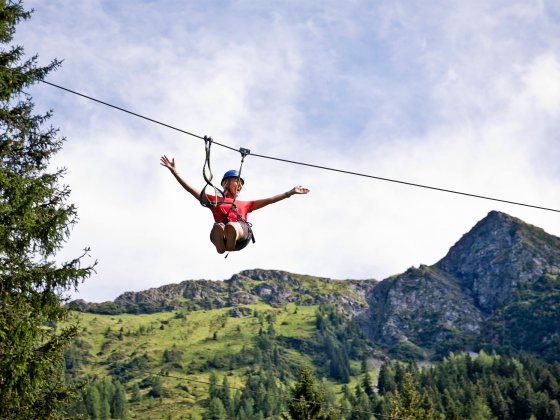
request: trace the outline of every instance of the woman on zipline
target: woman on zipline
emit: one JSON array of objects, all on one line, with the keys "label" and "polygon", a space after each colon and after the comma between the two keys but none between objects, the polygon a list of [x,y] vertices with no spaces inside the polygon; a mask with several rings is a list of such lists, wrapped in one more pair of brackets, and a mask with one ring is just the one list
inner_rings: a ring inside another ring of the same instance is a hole
[{"label": "woman on zipline", "polygon": [[[251,201],[240,201],[235,199],[243,187],[244,179],[240,177],[237,170],[230,170],[224,174],[221,183],[224,194],[224,198],[215,197],[210,195],[206,196],[210,202],[215,201],[217,205],[210,206],[215,222],[210,234],[210,239],[219,254],[229,251],[236,251],[245,247],[253,237],[251,227],[247,220],[247,213],[254,211],[287,198],[295,194],[307,194],[309,189],[301,186],[297,186],[284,193],[263,199]],[[199,201],[201,198],[201,192],[193,187],[180,176],[176,168],[174,158],[170,159],[164,155],[161,159],[160,164],[169,170],[181,185],[185,189]]]}]

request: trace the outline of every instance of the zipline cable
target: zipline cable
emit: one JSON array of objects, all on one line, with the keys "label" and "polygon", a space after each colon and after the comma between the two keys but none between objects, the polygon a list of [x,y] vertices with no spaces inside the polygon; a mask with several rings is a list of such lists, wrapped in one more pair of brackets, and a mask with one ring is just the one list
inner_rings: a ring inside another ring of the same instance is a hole
[{"label": "zipline cable", "polygon": [[556,212],[560,212],[560,210],[512,201],[486,196],[463,192],[415,183],[366,174],[339,169],[323,166],[302,162],[252,153],[253,156],[268,159],[304,166],[357,176],[405,185],[427,189],[443,192],[451,193],[470,197],[500,202],[510,204],[529,207],[544,210]]},{"label": "zipline cable", "polygon": [[[455,190],[437,187],[372,175],[340,169],[319,165],[264,155],[255,153],[251,153],[252,156],[292,164],[304,166],[346,174],[356,176],[388,182],[396,183],[409,186],[460,195],[475,198],[493,201],[520,206],[560,213],[559,209],[550,208],[531,204],[508,200],[482,195],[463,192]],[[204,140],[205,137],[187,131],[126,109],[67,88],[41,79],[41,82],[48,85],[104,105],[157,124],[182,133]],[[233,151],[239,152],[239,150],[228,145],[213,141],[214,145],[215,144]]]},{"label": "zipline cable", "polygon": [[[115,105],[67,88],[44,80],[39,80],[43,83],[76,95],[112,108],[137,117],[151,122],[196,138],[203,140],[206,138],[171,125],[140,114]],[[238,150],[230,146],[213,141],[213,143],[225,148],[229,149],[233,151],[238,151]]]}]

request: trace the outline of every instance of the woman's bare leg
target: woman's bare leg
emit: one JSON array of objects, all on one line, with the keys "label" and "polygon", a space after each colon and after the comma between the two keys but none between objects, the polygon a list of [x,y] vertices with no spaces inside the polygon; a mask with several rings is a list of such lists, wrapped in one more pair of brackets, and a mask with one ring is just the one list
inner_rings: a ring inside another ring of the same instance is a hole
[{"label": "woman's bare leg", "polygon": [[237,240],[243,236],[243,228],[239,222],[231,222],[226,225],[224,230],[226,241],[226,251],[235,251],[236,245]]},{"label": "woman's bare leg", "polygon": [[216,249],[219,254],[223,254],[226,250],[226,245],[224,233],[224,229],[225,225],[222,223],[215,223],[210,234],[210,238],[211,242],[215,245]]}]

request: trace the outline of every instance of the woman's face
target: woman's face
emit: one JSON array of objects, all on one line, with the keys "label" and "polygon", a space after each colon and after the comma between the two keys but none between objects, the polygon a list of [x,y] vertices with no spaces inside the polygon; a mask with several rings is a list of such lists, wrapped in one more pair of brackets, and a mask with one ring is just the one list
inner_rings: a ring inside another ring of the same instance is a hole
[{"label": "woman's face", "polygon": [[239,180],[238,182],[238,178],[231,178],[226,181],[227,186],[226,187],[227,190],[233,197],[236,193],[239,194],[243,187],[243,182]]}]

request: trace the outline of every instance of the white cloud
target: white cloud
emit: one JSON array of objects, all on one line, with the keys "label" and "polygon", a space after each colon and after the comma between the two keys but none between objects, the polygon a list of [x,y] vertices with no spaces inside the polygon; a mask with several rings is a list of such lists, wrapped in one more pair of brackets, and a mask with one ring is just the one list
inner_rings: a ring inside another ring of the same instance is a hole
[{"label": "white cloud", "polygon": [[[66,59],[62,68],[48,79],[199,135],[212,135],[217,141],[263,154],[411,182],[552,207],[560,207],[558,158],[559,36],[548,2],[513,1],[498,5],[485,2],[455,2],[418,7],[411,2],[294,2],[268,4],[177,1],[122,2],[53,0],[25,2],[37,12],[18,32],[18,39],[30,54],[38,51],[42,62],[54,57]],[[79,296],[89,300],[112,299],[125,290],[138,290],[191,278],[224,279],[243,269],[261,267],[336,278],[382,278],[418,264],[436,262],[456,240],[492,209],[499,209],[560,235],[560,223],[556,214],[287,164],[248,156],[243,170],[248,178],[243,198],[265,197],[304,183],[313,191],[306,197],[296,197],[250,214],[258,243],[225,259],[215,253],[208,239],[211,215],[188,195],[158,163],[161,153],[174,156],[183,175],[202,187],[203,145],[201,141],[40,84],[31,91],[39,107],[55,109],[54,123],[69,140],[55,163],[69,167],[67,179],[81,219],[64,254],[72,256],[88,244],[99,261],[98,274],[81,286]],[[214,146],[212,166],[216,177],[239,164],[239,154]]]},{"label": "white cloud", "polygon": [[551,53],[538,57],[529,65],[523,77],[524,86],[523,99],[530,102],[531,107],[538,111],[548,114],[558,114],[560,105],[560,64],[555,54]]}]

